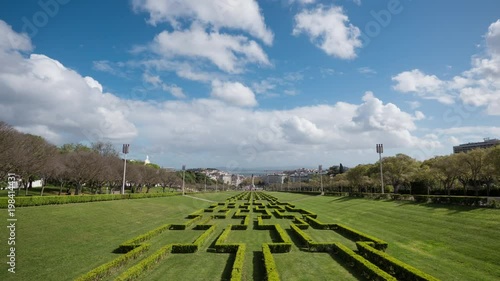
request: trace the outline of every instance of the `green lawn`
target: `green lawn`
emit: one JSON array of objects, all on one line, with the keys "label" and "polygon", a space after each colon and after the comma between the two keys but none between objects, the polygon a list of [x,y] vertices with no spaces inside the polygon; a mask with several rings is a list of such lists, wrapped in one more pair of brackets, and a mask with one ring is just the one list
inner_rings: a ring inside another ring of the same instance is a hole
[{"label": "green lawn", "polygon": [[[289,202],[318,214],[318,219],[323,222],[338,222],[389,242],[387,253],[442,280],[500,280],[500,210],[411,204],[403,202],[392,202],[283,193],[269,193],[284,202]],[[0,269],[0,280],[71,280],[116,257],[113,251],[121,243],[166,223],[184,222],[187,214],[209,206],[210,202],[179,196],[171,197],[18,208],[16,212],[16,250],[17,262],[15,275],[7,272],[7,265],[3,261]],[[228,277],[233,254],[218,254],[210,251],[211,244],[228,224],[238,224],[241,220],[237,219],[211,220],[218,227],[199,252],[192,254],[170,254],[153,269],[142,276],[140,280],[220,280]],[[282,280],[358,280],[359,276],[351,272],[327,253],[312,253],[301,251],[295,244],[290,253],[273,254]],[[272,241],[270,231],[254,230],[251,225],[248,230],[235,230],[230,233],[227,242],[245,242],[247,246],[243,280],[264,280],[260,244]],[[195,230],[174,231],[169,229],[151,240],[152,247],[144,256],[150,255],[154,251],[164,245],[177,242],[191,242],[203,231]],[[317,241],[338,241],[353,249],[355,244],[330,230],[307,229],[307,233]],[[188,194],[197,198],[214,201],[223,201],[239,192]],[[6,227],[0,227],[0,249],[5,261],[8,248]],[[289,229],[289,221],[272,218],[265,223],[280,223],[284,229]],[[6,226],[7,212],[4,208],[0,213],[0,219]],[[255,218],[256,214],[249,213]]]}]

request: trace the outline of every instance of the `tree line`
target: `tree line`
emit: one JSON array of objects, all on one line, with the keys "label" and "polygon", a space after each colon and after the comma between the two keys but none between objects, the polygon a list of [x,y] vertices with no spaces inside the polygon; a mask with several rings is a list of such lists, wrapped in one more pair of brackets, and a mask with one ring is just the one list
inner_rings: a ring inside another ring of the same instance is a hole
[{"label": "tree line", "polygon": [[[385,186],[384,191],[397,193],[439,195],[500,196],[500,146],[483,149],[476,149],[466,152],[442,156],[437,156],[423,161],[419,161],[405,154],[400,154],[382,158],[383,174]],[[329,174],[321,178],[325,192],[370,192],[377,193],[381,192],[380,161],[370,164],[362,164],[349,169],[344,173]],[[289,188],[293,190],[301,189],[305,191],[317,191],[320,184],[320,178],[318,174],[305,183],[294,183],[290,185],[281,186],[281,188]]]},{"label": "tree line", "polygon": [[[83,189],[88,193],[113,193],[121,190],[123,179],[123,161],[111,143],[99,142],[87,146],[80,144],[65,144],[59,147],[49,143],[43,137],[19,132],[6,123],[0,121],[0,169],[1,187],[5,187],[7,174],[12,173],[18,176],[22,187],[27,195],[33,181],[41,179],[45,182],[59,187],[59,194],[72,194],[77,195],[81,193]],[[155,164],[145,164],[140,161],[127,161],[127,184],[126,189],[132,192],[149,192],[154,186],[160,186],[163,192],[179,187],[182,183],[182,172],[162,168]],[[189,171],[185,171],[185,182],[189,184],[204,183],[213,184],[212,179],[205,179],[205,174]],[[44,184],[39,192],[43,196]]]}]

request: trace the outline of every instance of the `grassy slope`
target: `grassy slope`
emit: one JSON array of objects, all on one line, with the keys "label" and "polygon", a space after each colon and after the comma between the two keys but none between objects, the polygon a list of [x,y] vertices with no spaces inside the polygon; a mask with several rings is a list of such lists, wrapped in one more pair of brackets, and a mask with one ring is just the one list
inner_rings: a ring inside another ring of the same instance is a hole
[{"label": "grassy slope", "polygon": [[387,253],[442,280],[500,280],[500,209],[476,209],[467,207],[451,206],[421,205],[404,202],[390,202],[345,198],[313,196],[294,194],[270,193],[275,196],[292,202],[299,206],[318,213],[320,221],[327,222],[339,222],[389,242]]},{"label": "grassy slope", "polygon": [[[500,238],[500,210],[438,207],[402,203],[328,197],[313,197],[297,194],[271,193],[283,201],[290,201],[300,207],[316,212],[322,222],[340,222],[385,240],[389,243],[388,253],[443,280],[500,280]],[[122,242],[165,223],[182,221],[186,215],[211,203],[179,196],[164,198],[130,200],[22,208],[18,209],[17,247],[18,263],[16,276],[7,275],[5,262],[0,268],[0,280],[70,280],[115,257],[111,252]],[[283,280],[328,280],[333,275],[342,280],[357,280],[350,273],[337,263],[328,254],[300,252],[295,246],[290,254],[276,254],[275,259]],[[163,261],[155,270],[148,273],[142,280],[160,280],[186,272],[192,280],[219,280],[231,255],[208,253],[203,251],[195,254],[199,260],[193,261],[189,254],[172,256]],[[245,238],[248,245],[244,275],[247,280],[260,280],[262,276],[256,276],[262,270],[259,244],[267,239],[268,234],[259,232],[254,237],[253,230],[247,230],[243,233],[232,233],[229,238],[232,243]],[[215,194],[197,194],[193,196],[216,201],[221,201],[236,193],[219,193]],[[218,227],[205,247],[215,239],[225,226],[238,220],[216,220]],[[7,250],[6,240],[7,232],[3,226],[0,230],[0,249],[3,256]],[[157,240],[172,242],[174,235],[170,230]],[[0,221],[6,221],[6,211],[0,213]],[[321,232],[311,231],[312,236],[322,237]],[[338,238],[330,233],[325,233],[324,237]],[[209,268],[200,270],[205,263]]]}]

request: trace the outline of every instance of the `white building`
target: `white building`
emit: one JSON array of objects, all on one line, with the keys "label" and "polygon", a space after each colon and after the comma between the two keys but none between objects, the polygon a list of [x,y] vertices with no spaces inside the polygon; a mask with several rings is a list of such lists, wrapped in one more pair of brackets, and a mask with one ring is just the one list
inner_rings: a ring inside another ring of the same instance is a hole
[{"label": "white building", "polygon": [[284,174],[269,174],[262,177],[263,180],[266,185],[273,184],[283,184],[286,177],[286,175]]}]

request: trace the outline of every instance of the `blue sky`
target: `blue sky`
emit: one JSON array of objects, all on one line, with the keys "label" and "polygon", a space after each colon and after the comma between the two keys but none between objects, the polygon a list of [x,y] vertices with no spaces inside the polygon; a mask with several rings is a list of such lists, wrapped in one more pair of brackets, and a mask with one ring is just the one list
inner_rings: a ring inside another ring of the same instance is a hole
[{"label": "blue sky", "polygon": [[96,1],[68,0],[11,1],[0,2],[0,119],[22,131],[41,135],[53,143],[110,141],[116,145],[131,143],[131,157],[141,159],[148,155],[152,161],[166,167],[204,167],[215,166],[235,170],[248,167],[307,167],[342,163],[349,166],[376,161],[375,143],[384,143],[386,155],[405,153],[420,160],[451,153],[451,147],[462,142],[479,141],[484,137],[500,138],[498,123],[500,112],[500,4],[496,1],[428,1],[394,0],[382,1],[254,0],[183,1],[171,0]]}]

